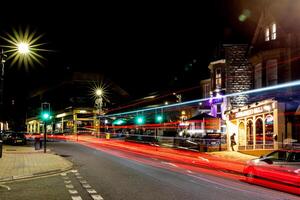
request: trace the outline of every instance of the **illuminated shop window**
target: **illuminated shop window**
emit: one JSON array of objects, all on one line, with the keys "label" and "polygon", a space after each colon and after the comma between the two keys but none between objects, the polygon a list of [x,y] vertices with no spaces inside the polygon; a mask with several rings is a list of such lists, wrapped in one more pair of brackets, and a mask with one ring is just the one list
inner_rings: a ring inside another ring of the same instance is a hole
[{"label": "illuminated shop window", "polygon": [[265,143],[268,144],[273,144],[273,140],[274,128],[274,122],[273,117],[272,115],[268,115],[267,117],[266,115],[265,124]]},{"label": "illuminated shop window", "polygon": [[253,145],[253,123],[250,119],[247,123],[247,145]]},{"label": "illuminated shop window", "polygon": [[256,123],[256,144],[263,144],[263,122],[261,118],[259,118],[257,119],[255,125]]}]

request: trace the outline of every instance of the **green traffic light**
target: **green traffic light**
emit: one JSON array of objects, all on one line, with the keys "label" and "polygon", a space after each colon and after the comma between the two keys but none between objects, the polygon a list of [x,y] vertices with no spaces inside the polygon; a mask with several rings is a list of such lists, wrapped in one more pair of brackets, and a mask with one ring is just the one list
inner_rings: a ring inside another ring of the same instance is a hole
[{"label": "green traffic light", "polygon": [[145,121],[143,116],[140,116],[136,118],[136,123],[139,124],[144,124],[144,120]]},{"label": "green traffic light", "polygon": [[156,121],[157,123],[161,123],[163,121],[163,117],[161,115],[157,115],[156,117]]},{"label": "green traffic light", "polygon": [[125,121],[121,119],[119,119],[115,121],[114,120],[113,125],[120,125],[125,123]]},{"label": "green traffic light", "polygon": [[46,121],[50,119],[51,117],[49,113],[48,112],[44,112],[43,114],[42,112],[42,120]]}]

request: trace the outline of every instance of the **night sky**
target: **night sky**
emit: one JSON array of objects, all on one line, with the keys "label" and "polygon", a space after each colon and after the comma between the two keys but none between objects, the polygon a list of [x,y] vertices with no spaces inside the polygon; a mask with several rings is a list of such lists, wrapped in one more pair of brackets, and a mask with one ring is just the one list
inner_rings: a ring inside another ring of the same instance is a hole
[{"label": "night sky", "polygon": [[[196,4],[171,3],[167,4],[147,2],[141,3],[104,3],[93,1],[76,1],[65,2],[45,1],[2,4],[0,16],[0,33],[11,32],[12,28],[25,27],[27,26],[41,34],[45,34],[40,41],[47,43],[44,47],[55,51],[42,54],[48,60],[44,62],[44,67],[36,66],[27,72],[23,69],[17,69],[17,67],[7,68],[6,82],[12,90],[11,95],[24,96],[27,92],[43,84],[48,84],[56,78],[57,73],[66,73],[74,71],[102,72],[109,78],[118,84],[136,98],[154,91],[172,89],[192,87],[199,84],[200,79],[209,78],[208,63],[214,59],[216,47],[223,43],[250,43],[259,14],[260,0],[245,1],[235,0],[228,1],[210,0],[208,1],[200,1]],[[249,10],[247,19],[242,22],[238,19],[241,14],[245,13],[245,9]],[[16,88],[21,88],[16,92]]]}]

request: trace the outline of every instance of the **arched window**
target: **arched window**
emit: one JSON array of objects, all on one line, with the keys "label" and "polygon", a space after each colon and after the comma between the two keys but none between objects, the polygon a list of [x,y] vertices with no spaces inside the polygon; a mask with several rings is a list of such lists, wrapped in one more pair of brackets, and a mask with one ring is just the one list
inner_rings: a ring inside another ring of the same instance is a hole
[{"label": "arched window", "polygon": [[241,122],[238,127],[239,128],[238,131],[238,142],[239,146],[245,146],[245,142],[246,144],[245,139],[246,138],[245,131],[245,127],[244,122]]},{"label": "arched window", "polygon": [[253,124],[252,120],[249,120],[247,123],[247,145],[253,145]]},{"label": "arched window", "polygon": [[265,119],[265,143],[268,144],[273,144],[273,140],[274,128],[274,122],[273,115],[267,115]]},{"label": "arched window", "polygon": [[256,144],[261,145],[259,144],[263,144],[263,120],[261,118],[257,118],[256,123],[255,121],[256,131]]}]

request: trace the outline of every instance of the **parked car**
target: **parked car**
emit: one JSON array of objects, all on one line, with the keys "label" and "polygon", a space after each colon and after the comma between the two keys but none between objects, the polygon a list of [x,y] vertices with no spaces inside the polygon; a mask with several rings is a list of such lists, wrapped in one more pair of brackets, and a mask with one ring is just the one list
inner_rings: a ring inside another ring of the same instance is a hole
[{"label": "parked car", "polygon": [[298,186],[299,188],[300,184],[300,150],[277,150],[259,158],[248,161],[246,166],[244,170],[244,174],[246,177],[246,181],[251,183],[255,183],[258,179],[257,178],[274,182]]},{"label": "parked car", "polygon": [[0,138],[3,142],[4,143],[8,143],[6,142],[8,137],[8,136],[13,132],[9,131],[1,131],[0,134]]},{"label": "parked car", "polygon": [[26,138],[24,133],[11,132],[7,132],[7,136],[6,140],[4,140],[6,144],[17,145],[19,144],[24,145],[27,143]]}]

